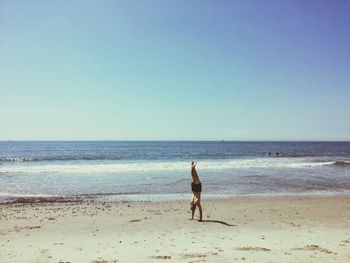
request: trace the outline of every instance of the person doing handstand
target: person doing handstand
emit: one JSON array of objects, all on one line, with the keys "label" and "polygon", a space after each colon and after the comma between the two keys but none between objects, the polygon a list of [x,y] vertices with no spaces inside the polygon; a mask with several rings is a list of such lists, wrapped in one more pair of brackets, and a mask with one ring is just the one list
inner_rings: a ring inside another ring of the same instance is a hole
[{"label": "person doing handstand", "polygon": [[196,206],[198,206],[200,215],[200,217],[199,221],[202,221],[202,215],[201,198],[202,187],[201,182],[199,179],[196,169],[196,163],[193,161],[192,161],[191,165],[191,169],[192,183],[191,184],[192,194],[193,192],[192,197],[191,204],[192,216],[191,220],[195,219],[194,218],[194,214],[196,209]]}]

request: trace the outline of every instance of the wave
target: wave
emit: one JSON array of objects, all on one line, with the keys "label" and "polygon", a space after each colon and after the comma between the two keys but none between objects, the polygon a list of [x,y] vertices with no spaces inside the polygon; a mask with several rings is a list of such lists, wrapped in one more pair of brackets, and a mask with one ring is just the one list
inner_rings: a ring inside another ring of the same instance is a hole
[{"label": "wave", "polygon": [[1,192],[0,193],[0,198],[3,197],[34,197],[32,198],[37,197],[53,197],[56,195],[44,194],[33,194],[17,193]]},{"label": "wave", "polygon": [[175,181],[173,181],[164,185],[168,186],[171,186],[182,185],[191,181],[190,180],[189,178],[187,179],[179,179]]},{"label": "wave", "polygon": [[180,163],[176,162],[172,163],[155,163],[151,162],[145,163],[139,163],[133,162],[131,163],[113,163],[91,164],[87,163],[71,164],[46,164],[34,165],[12,166],[2,166],[0,169],[0,173],[104,173],[127,172],[143,172],[152,171],[179,170],[188,168],[188,163]]},{"label": "wave", "polygon": [[[185,172],[190,169],[189,162],[182,161],[166,162],[157,162],[123,161],[125,162],[111,163],[112,162],[104,163],[75,163],[49,164],[11,165],[9,164],[0,166],[0,174],[37,173],[44,173],[48,174],[57,173],[67,173],[84,174],[88,173],[92,174],[107,173],[126,173],[130,172],[134,173],[155,172],[164,172],[181,171]],[[339,166],[350,166],[350,162],[346,161],[318,161],[307,159],[277,158],[254,158],[252,159],[220,160],[204,161],[199,162],[197,168],[200,171],[210,171],[214,170],[218,171],[228,169],[270,168],[300,168],[326,166],[332,165]]]},{"label": "wave", "polygon": [[332,163],[333,166],[346,167],[350,167],[350,161],[336,161]]},{"label": "wave", "polygon": [[80,160],[84,161],[91,160],[124,160],[127,158],[120,157],[116,157],[96,156],[53,156],[51,157],[0,157],[0,162],[5,162],[3,163],[10,162],[30,162],[51,161],[76,161]]},{"label": "wave", "polygon": [[[188,156],[183,154],[168,156],[156,155],[158,156],[142,155],[129,154],[123,155],[106,155],[102,154],[82,155],[76,154],[78,155],[42,156],[0,156],[0,163],[27,163],[31,162],[70,161],[138,161],[147,160],[151,161],[168,160],[172,160],[174,161],[186,158]],[[253,160],[265,159],[268,158],[275,162],[277,158],[278,159],[292,159],[296,160],[301,159],[315,158],[307,155],[297,154],[287,154],[283,155],[280,153],[279,155],[275,155],[269,156],[270,155],[252,156],[236,156],[240,159],[235,160],[243,160],[246,158]],[[229,156],[223,155],[200,154],[199,156],[195,156],[194,159],[201,160],[218,160],[216,161],[222,160],[229,161],[233,159],[233,158]]]}]

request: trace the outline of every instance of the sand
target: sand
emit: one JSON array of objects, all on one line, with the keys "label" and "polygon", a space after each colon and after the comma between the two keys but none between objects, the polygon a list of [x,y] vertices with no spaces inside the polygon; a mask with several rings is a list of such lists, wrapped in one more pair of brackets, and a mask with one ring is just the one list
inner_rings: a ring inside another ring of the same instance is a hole
[{"label": "sand", "polygon": [[80,202],[5,204],[0,205],[0,262],[129,262],[343,262],[350,262],[350,197],[345,196],[329,197],[239,197],[217,200],[205,200],[205,194],[203,201],[204,222],[190,221],[189,201],[147,202],[105,202],[91,200]]}]

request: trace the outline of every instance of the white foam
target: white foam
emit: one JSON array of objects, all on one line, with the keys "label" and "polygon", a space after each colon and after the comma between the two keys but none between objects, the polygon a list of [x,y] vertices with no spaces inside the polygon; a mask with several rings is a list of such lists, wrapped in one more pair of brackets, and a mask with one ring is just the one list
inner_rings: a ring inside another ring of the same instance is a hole
[{"label": "white foam", "polygon": [[[26,173],[30,174],[35,173],[44,173],[48,174],[53,173],[62,173],[79,174],[92,173],[96,174],[101,173],[116,173],[139,172],[186,171],[190,169],[189,162],[182,161],[172,162],[153,162],[134,162],[112,163],[84,163],[40,164],[22,165],[18,164],[12,165],[8,164],[0,167],[0,173]],[[197,170],[213,170],[234,169],[257,168],[299,168],[323,166],[333,164],[333,162],[316,162],[309,159],[298,158],[256,158],[252,159],[219,160],[205,161],[200,161],[197,166]]]}]

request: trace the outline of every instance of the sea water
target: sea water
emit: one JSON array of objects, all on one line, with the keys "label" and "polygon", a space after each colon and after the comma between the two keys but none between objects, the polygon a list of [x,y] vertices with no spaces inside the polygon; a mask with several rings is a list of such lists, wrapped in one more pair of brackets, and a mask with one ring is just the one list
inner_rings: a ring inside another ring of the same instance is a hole
[{"label": "sea water", "polygon": [[197,170],[203,186],[203,197],[219,197],[237,195],[314,195],[345,194],[350,193],[350,142],[240,142],[218,141],[81,141],[1,141],[0,146],[0,203],[10,198],[32,196],[97,196],[112,199],[151,200],[164,200],[189,198],[191,180],[190,165],[192,160],[198,161]]}]

